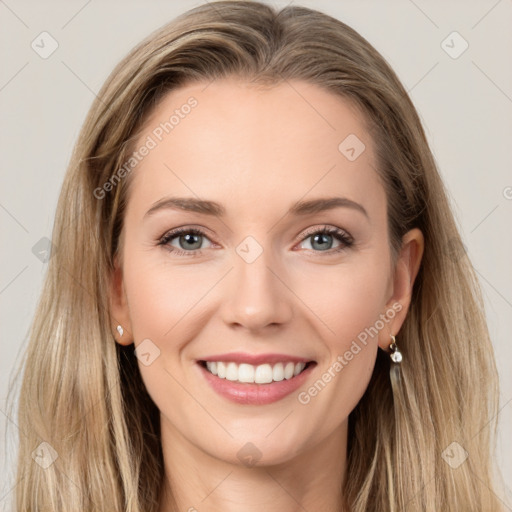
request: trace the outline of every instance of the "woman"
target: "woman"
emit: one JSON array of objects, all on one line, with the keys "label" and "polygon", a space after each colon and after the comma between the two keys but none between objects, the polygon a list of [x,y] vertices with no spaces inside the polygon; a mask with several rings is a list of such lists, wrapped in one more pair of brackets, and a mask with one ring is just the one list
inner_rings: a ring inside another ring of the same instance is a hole
[{"label": "woman", "polygon": [[445,192],[416,111],[402,85],[380,54],[350,26],[316,11],[292,5],[279,12],[258,2],[221,1],[193,9],[151,35],[122,60],[105,83],[84,124],[60,196],[52,240],[56,247],[32,330],[20,398],[19,422],[21,430],[16,510],[161,512],[183,510],[498,511],[501,505],[493,492],[491,450],[497,398],[496,371],[477,281],[462,246]]}]

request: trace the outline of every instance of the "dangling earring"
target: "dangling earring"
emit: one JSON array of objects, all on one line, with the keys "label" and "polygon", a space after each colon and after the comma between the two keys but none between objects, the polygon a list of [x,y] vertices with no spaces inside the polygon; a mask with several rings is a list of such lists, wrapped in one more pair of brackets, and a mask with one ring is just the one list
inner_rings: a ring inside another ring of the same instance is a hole
[{"label": "dangling earring", "polygon": [[117,328],[116,328],[120,336],[122,337],[124,333],[124,331],[121,325],[117,325]]},{"label": "dangling earring", "polygon": [[400,363],[402,360],[402,355],[397,346],[395,336],[391,335],[390,336],[392,340],[391,345],[390,343],[389,348],[391,350],[390,359],[395,363]]}]

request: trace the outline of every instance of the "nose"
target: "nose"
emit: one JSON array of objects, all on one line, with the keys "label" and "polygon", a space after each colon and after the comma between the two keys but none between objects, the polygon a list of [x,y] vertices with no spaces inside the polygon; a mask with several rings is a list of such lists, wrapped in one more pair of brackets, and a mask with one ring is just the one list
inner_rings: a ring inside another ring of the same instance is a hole
[{"label": "nose", "polygon": [[233,261],[234,269],[230,272],[229,285],[229,300],[223,301],[222,310],[222,315],[224,322],[232,327],[243,327],[249,331],[258,332],[288,323],[293,315],[293,294],[287,286],[285,273],[272,257],[270,250],[264,250],[254,261],[246,260],[234,251]]}]

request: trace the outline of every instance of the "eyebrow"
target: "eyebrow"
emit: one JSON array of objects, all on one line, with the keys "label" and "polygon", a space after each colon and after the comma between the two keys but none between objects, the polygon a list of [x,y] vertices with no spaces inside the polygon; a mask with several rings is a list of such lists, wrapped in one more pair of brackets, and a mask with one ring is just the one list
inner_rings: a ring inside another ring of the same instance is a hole
[{"label": "eyebrow", "polygon": [[[145,218],[163,209],[174,209],[194,212],[223,218],[226,214],[226,209],[221,204],[214,201],[195,198],[179,197],[166,197],[154,203],[144,216]],[[367,211],[361,204],[347,198],[341,197],[330,197],[297,202],[291,206],[287,213],[296,216],[309,215],[341,207],[354,209],[369,218]]]}]

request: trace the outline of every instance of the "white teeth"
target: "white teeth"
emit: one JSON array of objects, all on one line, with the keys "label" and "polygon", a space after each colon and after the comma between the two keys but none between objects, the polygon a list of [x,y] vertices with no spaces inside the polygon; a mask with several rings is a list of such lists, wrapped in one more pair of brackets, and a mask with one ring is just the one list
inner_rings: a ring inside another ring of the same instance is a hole
[{"label": "white teeth", "polygon": [[283,363],[280,362],[273,365],[267,364],[263,364],[256,366],[244,363],[239,365],[233,362],[226,363],[224,362],[214,362],[208,361],[205,366],[212,374],[224,379],[246,383],[253,383],[262,384],[281,381],[285,379],[288,380],[295,376],[299,375],[304,369],[306,365],[304,362],[294,364],[293,362]]},{"label": "white teeth", "polygon": [[255,375],[255,370],[254,366],[247,364],[240,364],[238,368],[238,379],[240,382],[249,383],[254,383]]},{"label": "white teeth", "polygon": [[217,375],[217,363],[215,362],[207,362],[207,367],[210,372],[214,375]]},{"label": "white teeth", "polygon": [[268,383],[272,382],[273,377],[273,373],[272,368],[269,364],[263,364],[256,367],[254,381],[259,384]]},{"label": "white teeth", "polygon": [[284,376],[287,380],[293,377],[294,375],[294,370],[295,366],[294,363],[290,362],[288,363],[287,363],[284,369]]},{"label": "white teeth", "polygon": [[296,376],[300,373],[301,373],[305,366],[305,363],[298,363],[295,365],[294,372],[294,376]]},{"label": "white teeth", "polygon": [[274,381],[282,381],[284,378],[284,368],[282,363],[278,363],[276,364],[275,364],[272,371],[273,373],[273,377],[272,377]]},{"label": "white teeth", "polygon": [[217,362],[217,374],[219,378],[226,378],[226,367],[225,363],[221,362]]},{"label": "white teeth", "polygon": [[232,381],[238,380],[238,366],[233,362],[229,362],[226,369],[226,379]]}]

